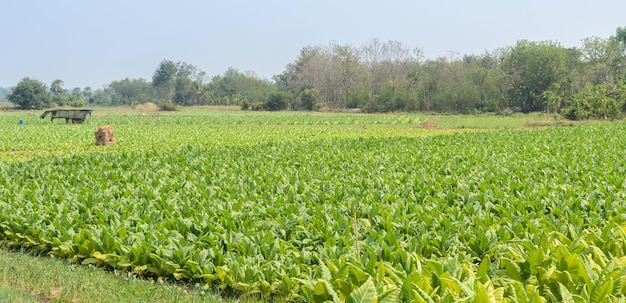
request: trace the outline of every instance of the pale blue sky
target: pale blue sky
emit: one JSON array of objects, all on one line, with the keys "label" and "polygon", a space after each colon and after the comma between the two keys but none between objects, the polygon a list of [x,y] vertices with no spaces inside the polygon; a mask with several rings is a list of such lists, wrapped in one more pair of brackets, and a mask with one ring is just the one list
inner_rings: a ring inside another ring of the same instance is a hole
[{"label": "pale blue sky", "polygon": [[579,47],[583,38],[595,36],[606,38],[614,34],[617,27],[626,25],[626,0],[569,1],[561,0],[531,0],[521,1],[487,0],[465,1],[456,0],[424,1],[392,0],[379,1],[331,0],[300,1],[272,0],[265,1],[137,0],[90,1],[86,0],[1,0],[0,5],[0,87],[14,86],[24,77],[32,77],[49,84],[55,79],[63,79],[66,88],[90,86],[94,89],[125,77],[150,79],[160,61],[166,59],[194,64],[212,76],[223,73],[229,67],[257,72],[259,76],[268,78],[283,71],[287,64],[294,61],[303,47],[311,45],[326,45],[331,42],[359,47],[376,37],[382,41],[397,40],[409,47],[422,49],[426,57],[432,59],[455,52],[459,54],[478,54],[514,44],[520,39],[557,41],[567,47]]}]

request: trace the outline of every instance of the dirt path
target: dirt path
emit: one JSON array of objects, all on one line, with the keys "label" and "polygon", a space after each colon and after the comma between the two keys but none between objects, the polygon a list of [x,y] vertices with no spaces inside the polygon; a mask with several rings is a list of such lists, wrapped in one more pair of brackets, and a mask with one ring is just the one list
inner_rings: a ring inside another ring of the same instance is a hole
[{"label": "dirt path", "polygon": [[421,124],[420,127],[426,129],[436,129],[437,127],[437,123],[439,118],[435,116],[432,116],[428,118],[428,120]]}]

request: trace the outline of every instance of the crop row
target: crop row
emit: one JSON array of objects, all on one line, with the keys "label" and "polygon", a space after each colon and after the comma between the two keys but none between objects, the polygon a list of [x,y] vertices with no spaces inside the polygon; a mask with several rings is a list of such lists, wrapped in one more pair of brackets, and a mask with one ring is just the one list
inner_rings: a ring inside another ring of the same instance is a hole
[{"label": "crop row", "polygon": [[[165,124],[139,124],[135,121],[131,124],[113,124],[116,144],[105,148],[96,146],[94,134],[98,125],[103,125],[105,121],[93,120],[98,124],[68,125],[55,123],[19,125],[18,123],[2,126],[2,136],[0,136],[0,162],[15,162],[41,157],[75,155],[93,153],[115,153],[129,151],[172,150],[182,146],[191,146],[197,148],[210,148],[217,145],[252,145],[265,142],[298,141],[314,141],[335,138],[384,137],[395,136],[423,136],[427,134],[426,130],[406,127],[334,125],[330,126],[322,125],[279,126],[271,125],[247,125],[175,124],[169,122]],[[201,118],[184,118],[191,121]]]},{"label": "crop row", "polygon": [[378,299],[383,302],[403,301],[478,302],[505,300],[519,302],[570,301],[600,302],[624,300],[626,289],[626,265],[625,200],[626,158],[624,154],[626,124],[599,124],[576,127],[539,130],[463,133],[426,137],[385,137],[273,142],[242,146],[185,146],[175,149],[86,154],[67,157],[36,158],[30,161],[0,164],[0,238],[4,246],[28,246],[59,257],[72,258],[83,263],[128,270],[138,274],[202,282],[244,294],[278,296],[309,301]]}]

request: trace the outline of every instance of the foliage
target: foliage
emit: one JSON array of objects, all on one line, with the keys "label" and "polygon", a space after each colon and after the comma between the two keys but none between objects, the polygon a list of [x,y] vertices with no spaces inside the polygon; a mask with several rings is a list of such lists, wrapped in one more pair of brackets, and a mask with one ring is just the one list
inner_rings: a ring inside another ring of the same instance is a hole
[{"label": "foliage", "polygon": [[625,104],[626,104],[626,84],[619,85],[615,91],[611,91],[611,88],[603,84],[599,84],[592,86],[588,85],[585,89],[580,92],[573,95],[569,100],[569,107],[562,110],[561,114],[566,118],[572,120],[597,119],[616,119],[622,117]]},{"label": "foliage", "polygon": [[288,94],[280,92],[281,93],[274,93],[270,95],[267,101],[264,106],[266,110],[273,111],[277,111],[287,109],[289,105],[289,101],[290,99]]},{"label": "foliage", "polygon": [[77,99],[73,101],[72,102],[71,106],[73,107],[77,107],[79,108],[84,106],[85,104],[85,100],[81,98],[79,99]]},{"label": "foliage", "polygon": [[30,78],[24,78],[13,88],[11,93],[8,97],[9,101],[23,109],[41,109],[49,107],[51,105],[47,87],[44,83],[38,80]]},{"label": "foliage", "polygon": [[186,77],[180,77],[175,80],[175,86],[174,84],[175,92],[172,101],[177,104],[186,105],[194,105],[196,99],[195,97],[196,93],[194,89],[194,84],[192,80]]},{"label": "foliage", "polygon": [[305,89],[315,88],[322,97],[322,101],[329,107],[338,108],[345,107],[346,99],[363,75],[363,70],[359,63],[359,54],[356,48],[349,46],[343,46],[335,44],[331,44],[327,46],[309,46],[302,49],[299,56],[295,62],[289,64],[284,72],[277,76],[279,83],[287,88],[292,95],[298,97],[301,92]]},{"label": "foliage", "polygon": [[163,102],[159,104],[159,110],[162,111],[176,111],[177,109],[177,105],[171,102]]},{"label": "foliage", "polygon": [[311,86],[305,86],[299,94],[294,107],[306,110],[313,110],[319,98],[319,93],[316,89]]},{"label": "foliage", "polygon": [[132,105],[132,103],[144,103],[149,102],[154,98],[152,89],[152,84],[143,79],[134,79],[124,78],[126,79],[111,82],[108,87],[111,91],[110,105],[116,106],[125,105]]},{"label": "foliage", "polygon": [[63,87],[64,83],[63,80],[59,79],[57,79],[53,81],[50,86],[50,92],[51,94],[60,95],[67,93],[66,92],[65,88]]},{"label": "foliage", "polygon": [[613,37],[608,39],[596,37],[583,39],[583,46],[580,50],[582,59],[584,63],[582,66],[583,71],[580,77],[583,85],[588,84],[594,85],[599,84],[606,84],[613,83],[623,78],[626,68],[623,63],[626,58],[626,54],[621,48],[617,39]]},{"label": "foliage", "polygon": [[[477,55],[451,52],[447,56],[425,59],[421,50],[407,46],[400,41],[373,39],[360,46],[334,44],[304,47],[294,61],[288,64],[283,72],[268,79],[259,78],[254,71],[241,72],[234,68],[228,68],[223,74],[214,76],[205,84],[206,73],[190,63],[161,60],[149,82],[143,79],[114,81],[102,89],[67,92],[64,88],[62,80],[58,79],[51,86],[52,102],[61,105],[70,105],[81,97],[92,105],[132,105],[148,102],[172,102],[178,105],[209,105],[243,106],[266,104],[273,93],[286,92],[290,94],[288,103],[293,110],[313,110],[319,102],[323,108],[336,109],[359,108],[367,112],[425,111],[456,113],[504,112],[507,108],[520,108],[524,112],[558,112],[570,98],[584,90],[586,86],[602,84],[610,88],[626,78],[626,28],[618,27],[614,35],[607,38],[591,37],[583,39],[581,47],[567,48],[555,41],[536,41],[520,40],[514,45]],[[264,109],[259,106],[253,106],[260,111]]]},{"label": "foliage", "polygon": [[313,105],[313,110],[318,111],[322,110],[324,108],[324,104],[320,102],[318,102]]},{"label": "foliage", "polygon": [[175,79],[176,74],[178,70],[176,63],[170,60],[162,60],[159,65],[155,71],[152,77],[152,86],[160,88],[164,90],[169,90],[170,87]]},{"label": "foliage", "polygon": [[152,85],[155,90],[155,94],[158,99],[165,102],[174,102],[178,104],[185,105],[196,104],[193,102],[198,102],[198,98],[203,97],[203,85],[194,85],[194,82],[201,84],[206,74],[195,66],[184,62],[179,62],[175,63],[170,60],[163,60],[159,65],[155,71],[152,78]]},{"label": "foliage", "polygon": [[515,47],[512,47],[504,57],[504,70],[510,78],[512,87],[509,91],[511,104],[515,106],[520,106],[524,112],[535,111],[541,111],[544,107],[543,93],[554,83],[567,83],[567,78],[571,70],[571,63],[575,62],[570,51],[559,44],[550,41],[537,43],[523,40],[517,43]]},{"label": "foliage", "polygon": [[254,72],[241,72],[233,68],[229,68],[224,74],[213,77],[207,88],[207,99],[206,104],[211,105],[243,105],[244,102],[248,102],[249,104],[267,101],[269,95],[277,91],[278,88],[269,81],[258,78]]},{"label": "foliage", "polygon": [[[7,211],[0,213],[0,243],[10,247],[26,247],[58,257],[150,277],[164,277],[219,287],[225,291],[271,298],[282,295],[294,301],[410,302],[543,302],[548,301],[619,302],[624,300],[626,225],[625,159],[619,150],[625,143],[626,125],[605,123],[527,131],[467,132],[416,138],[414,127],[401,134],[388,126],[415,116],[337,116],[333,122],[347,124],[334,128],[323,124],[331,115],[279,113],[236,112],[229,118],[220,113],[198,119],[184,118],[187,113],[159,117],[157,142],[131,142],[125,135],[142,123],[141,133],[153,126],[143,118],[129,119],[124,112],[111,122],[120,129],[118,144],[112,150],[77,154],[72,148],[64,155],[0,164],[0,207]],[[362,126],[346,127],[351,119],[389,119],[384,127]],[[231,126],[214,132],[194,124],[208,119]],[[263,141],[280,129],[277,123],[300,123],[297,128],[287,127],[273,140]],[[275,121],[271,127],[261,128],[259,121]],[[361,249],[358,255],[354,243],[357,234]],[[216,136],[232,144],[214,143]],[[340,140],[348,133],[359,137]],[[235,123],[244,113],[248,120]],[[320,125],[306,127],[312,120]],[[311,133],[321,133],[311,141]]]},{"label": "foliage", "polygon": [[565,94],[562,89],[561,85],[558,83],[552,83],[546,91],[543,92],[543,99],[545,103],[546,113],[558,113],[564,101]]}]

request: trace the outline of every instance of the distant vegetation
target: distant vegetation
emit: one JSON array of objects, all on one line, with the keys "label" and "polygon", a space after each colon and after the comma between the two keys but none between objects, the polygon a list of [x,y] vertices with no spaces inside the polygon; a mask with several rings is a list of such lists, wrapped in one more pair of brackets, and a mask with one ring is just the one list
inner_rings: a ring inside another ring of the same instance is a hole
[{"label": "distant vegetation", "polygon": [[[128,78],[112,82],[102,89],[81,88],[65,89],[61,79],[54,80],[49,87],[47,97],[39,97],[36,102],[23,100],[29,96],[20,95],[12,98],[13,102],[25,108],[38,108],[58,105],[81,106],[85,104],[104,106],[136,106],[150,101],[168,110],[172,105],[236,105],[248,110],[338,110],[356,108],[369,112],[414,111],[426,111],[468,113],[493,112],[507,114],[517,111],[557,113],[574,120],[594,118],[610,119],[622,117],[625,109],[626,90],[626,28],[619,27],[614,35],[607,38],[593,37],[583,40],[581,47],[567,48],[557,42],[520,40],[514,45],[481,54],[461,55],[452,53],[448,56],[431,59],[424,58],[421,50],[411,48],[398,41],[383,41],[374,39],[359,47],[335,44],[304,47],[295,61],[288,64],[283,72],[269,79],[262,79],[251,71],[242,72],[232,68],[209,79],[204,71],[189,63],[164,60],[160,62],[150,80]],[[43,83],[34,83],[29,79],[30,85],[42,87]]]}]

